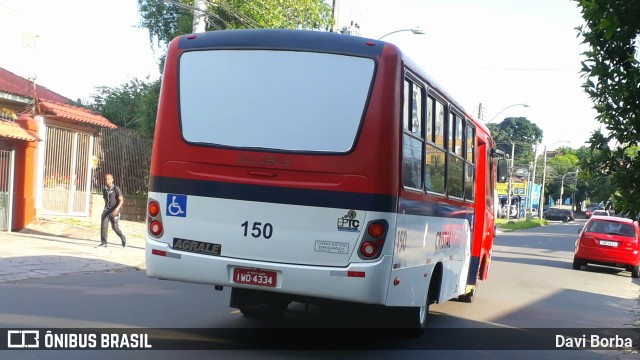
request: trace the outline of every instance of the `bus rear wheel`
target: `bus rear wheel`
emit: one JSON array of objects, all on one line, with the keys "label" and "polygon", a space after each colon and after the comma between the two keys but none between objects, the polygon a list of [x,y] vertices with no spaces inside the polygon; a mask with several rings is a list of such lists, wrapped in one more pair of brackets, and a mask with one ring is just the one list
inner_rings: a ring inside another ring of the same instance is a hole
[{"label": "bus rear wheel", "polygon": [[429,316],[429,309],[430,299],[428,293],[425,305],[416,307],[405,307],[396,309],[396,320],[399,327],[407,331],[409,336],[419,337],[423,335]]}]

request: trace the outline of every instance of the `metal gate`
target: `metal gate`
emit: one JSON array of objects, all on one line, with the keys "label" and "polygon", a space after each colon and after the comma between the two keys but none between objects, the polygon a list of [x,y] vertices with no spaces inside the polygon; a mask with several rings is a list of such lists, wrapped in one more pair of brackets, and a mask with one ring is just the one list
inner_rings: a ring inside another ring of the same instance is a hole
[{"label": "metal gate", "polygon": [[43,190],[43,209],[49,212],[56,213],[79,215],[88,215],[89,205],[91,170],[90,162],[93,139],[92,135],[74,130],[47,126],[46,135]]},{"label": "metal gate", "polygon": [[14,169],[15,150],[0,150],[0,231],[10,231],[12,219],[13,199]]}]

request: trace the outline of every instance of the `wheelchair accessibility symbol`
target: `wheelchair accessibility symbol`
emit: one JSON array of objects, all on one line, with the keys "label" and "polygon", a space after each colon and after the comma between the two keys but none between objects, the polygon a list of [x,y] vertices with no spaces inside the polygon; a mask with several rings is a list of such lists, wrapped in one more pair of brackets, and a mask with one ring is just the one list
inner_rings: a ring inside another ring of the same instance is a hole
[{"label": "wheelchair accessibility symbol", "polygon": [[186,217],[187,203],[187,195],[169,194],[167,196],[167,203],[166,214],[167,216]]}]

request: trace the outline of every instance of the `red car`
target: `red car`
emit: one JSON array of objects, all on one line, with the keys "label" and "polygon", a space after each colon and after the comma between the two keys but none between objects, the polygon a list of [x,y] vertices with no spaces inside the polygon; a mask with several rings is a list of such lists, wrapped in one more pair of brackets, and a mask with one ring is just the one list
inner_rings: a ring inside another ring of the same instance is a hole
[{"label": "red car", "polygon": [[638,222],[624,218],[608,216],[592,216],[581,231],[578,239],[575,244],[576,245],[573,263],[573,269],[580,270],[582,266],[590,263],[616,267],[624,268],[630,271],[633,278],[640,278],[640,245],[639,241],[640,233]]}]

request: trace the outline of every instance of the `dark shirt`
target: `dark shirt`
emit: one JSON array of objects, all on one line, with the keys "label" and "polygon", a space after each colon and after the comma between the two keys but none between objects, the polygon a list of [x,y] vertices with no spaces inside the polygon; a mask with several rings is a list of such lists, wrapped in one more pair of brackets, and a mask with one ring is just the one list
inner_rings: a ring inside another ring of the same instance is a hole
[{"label": "dark shirt", "polygon": [[104,187],[103,190],[103,197],[105,204],[104,211],[112,212],[118,205],[118,201],[119,197],[122,197],[122,193],[118,186],[114,185],[110,188]]}]

